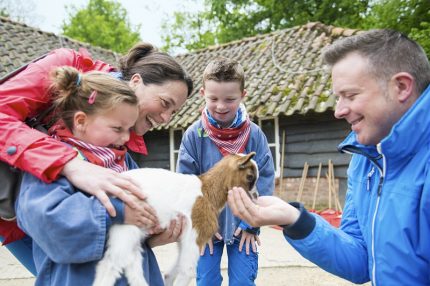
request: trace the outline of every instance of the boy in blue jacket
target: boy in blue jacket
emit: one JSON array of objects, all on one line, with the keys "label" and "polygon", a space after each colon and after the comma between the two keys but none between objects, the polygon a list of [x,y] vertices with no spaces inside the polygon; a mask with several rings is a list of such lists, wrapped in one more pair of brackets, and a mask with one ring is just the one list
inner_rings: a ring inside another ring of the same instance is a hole
[{"label": "boy in blue jacket", "polygon": [[243,190],[235,189],[229,193],[229,203],[235,214],[249,221],[253,225],[279,224],[284,226],[284,234],[289,243],[305,257],[329,272],[356,283],[364,283],[370,280],[373,285],[430,285],[430,121],[429,111],[430,103],[430,64],[424,51],[418,44],[399,32],[388,30],[373,30],[337,41],[324,52],[324,60],[331,66],[333,90],[338,99],[334,116],[347,120],[353,131],[338,148],[342,152],[353,154],[348,170],[348,189],[340,229],[334,228],[320,217],[309,213],[299,204],[289,204],[277,198],[260,198],[257,206],[244,196]]},{"label": "boy in blue jacket", "polygon": [[[177,171],[181,173],[200,175],[208,170],[224,156],[231,153],[243,153],[256,152],[255,158],[259,171],[259,178],[257,182],[257,188],[260,196],[272,195],[274,188],[274,166],[272,156],[265,135],[257,125],[250,121],[242,101],[246,95],[244,73],[243,69],[239,63],[227,58],[217,58],[208,64],[203,75],[203,86],[200,91],[205,100],[206,105],[199,120],[189,127],[184,134],[180,148],[177,167]],[[240,220],[232,214],[230,209],[226,206],[219,216],[219,231],[215,236],[213,240],[208,242],[208,247],[202,250],[197,269],[197,285],[201,286],[214,285],[221,285],[223,279],[220,272],[220,263],[225,244],[228,257],[228,265],[229,285],[236,286],[255,285],[258,267],[258,259],[257,246],[260,242],[258,236],[258,229],[250,227],[246,222]],[[246,251],[242,251],[244,245]]]}]

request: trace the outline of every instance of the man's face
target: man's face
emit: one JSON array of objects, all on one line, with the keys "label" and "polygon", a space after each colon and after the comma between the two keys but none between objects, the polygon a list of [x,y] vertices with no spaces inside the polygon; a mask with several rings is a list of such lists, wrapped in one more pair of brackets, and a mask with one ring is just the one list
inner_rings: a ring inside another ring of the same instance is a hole
[{"label": "man's face", "polygon": [[368,62],[366,58],[356,53],[351,53],[334,65],[332,69],[332,78],[333,90],[338,99],[335,112],[335,117],[344,119],[351,125],[351,129],[357,133],[357,142],[367,145],[375,145],[388,135],[392,127],[402,115],[400,103],[396,98],[394,90],[390,82],[382,83],[374,75],[370,74],[367,68]]}]

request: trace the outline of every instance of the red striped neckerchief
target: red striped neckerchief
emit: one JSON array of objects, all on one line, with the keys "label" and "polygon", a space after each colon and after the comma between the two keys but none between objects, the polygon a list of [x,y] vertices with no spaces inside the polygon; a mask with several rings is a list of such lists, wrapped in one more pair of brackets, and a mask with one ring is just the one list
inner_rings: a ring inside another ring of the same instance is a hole
[{"label": "red striped neckerchief", "polygon": [[221,129],[211,124],[208,119],[206,112],[206,108],[202,112],[202,121],[203,127],[206,132],[208,136],[217,147],[223,156],[230,154],[243,153],[244,151],[250,136],[250,121],[248,115],[241,125],[235,128],[225,128]]},{"label": "red striped neckerchief", "polygon": [[101,147],[86,143],[80,140],[75,138],[71,132],[63,123],[59,122],[50,128],[49,132],[53,137],[74,147],[90,162],[97,165],[107,168],[111,169],[117,172],[123,172],[128,169],[125,163],[125,160],[127,149],[125,146],[121,149],[105,147]]}]

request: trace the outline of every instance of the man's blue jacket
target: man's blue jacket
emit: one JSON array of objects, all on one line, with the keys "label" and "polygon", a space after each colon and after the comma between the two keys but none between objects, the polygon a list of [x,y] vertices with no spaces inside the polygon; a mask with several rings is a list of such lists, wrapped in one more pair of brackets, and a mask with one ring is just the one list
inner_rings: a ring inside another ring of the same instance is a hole
[{"label": "man's blue jacket", "polygon": [[285,238],[305,257],[331,273],[357,283],[363,283],[371,280],[373,285],[430,285],[430,85],[413,105],[393,127],[390,133],[376,146],[364,146],[357,143],[355,134],[351,133],[339,147],[340,151],[353,154],[348,171],[348,187],[342,221],[339,230],[333,227],[320,217],[309,213],[301,207],[301,214],[297,223],[283,228]]}]

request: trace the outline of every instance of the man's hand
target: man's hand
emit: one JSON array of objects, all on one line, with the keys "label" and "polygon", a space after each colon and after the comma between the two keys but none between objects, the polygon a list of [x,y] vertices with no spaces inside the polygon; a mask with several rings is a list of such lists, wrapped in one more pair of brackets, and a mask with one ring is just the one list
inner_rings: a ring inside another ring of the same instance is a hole
[{"label": "man's hand", "polygon": [[61,173],[63,175],[77,188],[91,195],[93,195],[104,205],[111,216],[116,216],[116,211],[109,199],[109,195],[114,196],[126,203],[130,208],[136,208],[135,200],[131,198],[130,193],[141,199],[145,199],[145,195],[140,189],[137,183],[133,181],[133,179],[125,176],[110,169],[98,166],[80,159],[76,157],[67,163],[64,167]]},{"label": "man's hand", "polygon": [[257,227],[267,225],[288,225],[296,222],[300,214],[299,210],[287,203],[281,199],[274,196],[261,196],[256,200],[256,204],[252,202],[246,193],[242,188],[235,187],[229,191],[228,198],[228,203],[234,215],[245,221],[253,227]]}]

